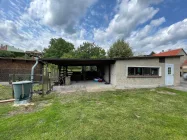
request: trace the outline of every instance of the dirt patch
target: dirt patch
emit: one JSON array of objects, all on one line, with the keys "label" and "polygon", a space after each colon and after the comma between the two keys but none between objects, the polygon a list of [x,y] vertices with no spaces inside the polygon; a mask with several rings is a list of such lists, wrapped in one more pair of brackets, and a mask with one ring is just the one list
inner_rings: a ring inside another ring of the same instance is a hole
[{"label": "dirt patch", "polygon": [[19,114],[25,114],[35,112],[40,111],[47,107],[52,105],[52,101],[50,100],[46,100],[48,101],[41,101],[37,103],[36,102],[33,106],[33,104],[29,105],[30,104],[26,105],[23,105],[15,107],[15,110],[9,112],[8,115],[9,116],[13,116]]},{"label": "dirt patch", "polygon": [[8,116],[13,116],[17,114],[26,114],[32,112],[34,112],[34,108],[36,108],[32,105],[28,106],[20,106],[16,109],[14,111],[10,111],[8,114]]},{"label": "dirt patch", "polygon": [[52,105],[52,103],[48,100],[49,101],[44,101],[40,102],[37,106],[38,108],[42,108],[47,107]]},{"label": "dirt patch", "polygon": [[162,94],[172,95],[176,95],[176,93],[167,91],[157,91],[157,93]]}]

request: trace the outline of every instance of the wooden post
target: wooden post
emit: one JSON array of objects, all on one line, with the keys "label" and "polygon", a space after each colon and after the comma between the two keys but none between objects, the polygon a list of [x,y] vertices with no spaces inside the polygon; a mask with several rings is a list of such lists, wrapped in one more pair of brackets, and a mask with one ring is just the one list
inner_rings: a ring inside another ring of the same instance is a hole
[{"label": "wooden post", "polygon": [[86,78],[86,66],[83,66],[83,79],[85,82]]},{"label": "wooden post", "polygon": [[68,66],[65,67],[66,72],[66,76],[68,76]]},{"label": "wooden post", "polygon": [[47,93],[48,91],[49,85],[48,87],[49,81],[48,68],[48,63],[46,66],[46,75],[47,87]]},{"label": "wooden post", "polygon": [[15,74],[13,74],[12,77],[12,81],[11,86],[12,84],[12,96],[14,99],[14,91],[12,82],[13,83],[14,82],[16,81],[15,76]]},{"label": "wooden post", "polygon": [[110,63],[109,66],[109,85],[111,82],[111,72]]},{"label": "wooden post", "polygon": [[62,66],[58,65],[59,74],[58,79],[59,84],[60,84],[61,72],[61,70]]},{"label": "wooden post", "polygon": [[44,80],[44,75],[45,77],[44,72],[44,66],[42,69],[42,96],[44,96],[44,83],[45,85]]}]

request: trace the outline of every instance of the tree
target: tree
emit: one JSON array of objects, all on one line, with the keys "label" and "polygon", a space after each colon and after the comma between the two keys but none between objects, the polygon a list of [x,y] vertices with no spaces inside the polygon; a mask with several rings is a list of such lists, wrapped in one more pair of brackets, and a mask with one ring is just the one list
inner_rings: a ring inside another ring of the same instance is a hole
[{"label": "tree", "polygon": [[64,54],[69,53],[74,50],[74,45],[72,43],[68,42],[61,38],[55,39],[56,38],[52,39],[51,38],[49,48],[45,49],[44,50],[44,57],[51,58],[61,58]]},{"label": "tree", "polygon": [[76,58],[75,51],[72,51],[68,53],[64,53],[62,57],[61,55],[61,58]]},{"label": "tree", "polygon": [[128,43],[127,43],[123,40],[117,40],[110,48],[108,52],[108,56],[111,58],[124,58],[133,56],[133,54],[132,50],[129,45]]},{"label": "tree", "polygon": [[94,45],[94,43],[84,42],[83,45],[80,45],[75,52],[77,58],[87,58],[85,59],[92,58],[104,58],[106,57],[106,53],[105,50],[98,46]]},{"label": "tree", "polygon": [[0,57],[15,57],[15,54],[11,52],[3,50],[0,50]]},{"label": "tree", "polygon": [[148,55],[153,56],[155,54],[157,54],[153,51]]}]

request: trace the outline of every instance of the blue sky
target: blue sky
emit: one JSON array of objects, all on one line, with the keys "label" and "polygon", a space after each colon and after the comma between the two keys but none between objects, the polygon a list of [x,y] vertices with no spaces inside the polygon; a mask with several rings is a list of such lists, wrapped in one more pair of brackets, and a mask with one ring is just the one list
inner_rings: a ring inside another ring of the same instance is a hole
[{"label": "blue sky", "polygon": [[102,47],[106,50],[118,39],[123,39],[128,42],[136,54],[146,54],[152,51],[158,51],[179,48],[183,48],[187,51],[187,0],[88,0],[21,0],[0,0],[0,43],[3,44],[13,45],[24,50],[32,50],[37,49],[41,51],[44,48],[48,47],[50,39],[61,37],[72,43],[77,47],[85,41],[92,42]]}]

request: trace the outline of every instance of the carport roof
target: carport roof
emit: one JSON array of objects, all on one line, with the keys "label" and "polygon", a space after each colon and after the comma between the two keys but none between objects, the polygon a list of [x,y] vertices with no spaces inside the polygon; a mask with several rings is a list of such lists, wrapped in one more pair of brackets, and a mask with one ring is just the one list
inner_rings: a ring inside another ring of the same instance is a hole
[{"label": "carport roof", "polygon": [[40,61],[53,64],[57,65],[68,66],[84,66],[99,65],[103,65],[114,64],[116,60],[123,60],[140,59],[146,59],[163,58],[175,57],[179,57],[182,55],[177,55],[179,56],[140,56],[124,58],[111,58],[95,59],[68,59],[52,58],[44,58],[40,59]]},{"label": "carport roof", "polygon": [[113,59],[63,59],[47,58],[43,58],[45,59],[40,59],[44,62],[51,63],[56,65],[69,66],[84,66],[99,65],[114,64],[115,62],[115,60]]}]

